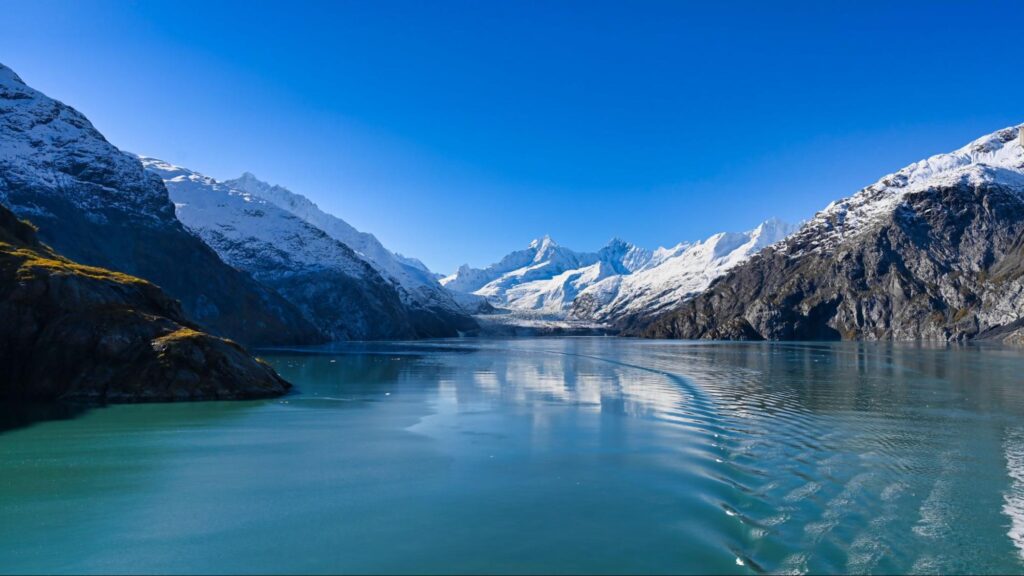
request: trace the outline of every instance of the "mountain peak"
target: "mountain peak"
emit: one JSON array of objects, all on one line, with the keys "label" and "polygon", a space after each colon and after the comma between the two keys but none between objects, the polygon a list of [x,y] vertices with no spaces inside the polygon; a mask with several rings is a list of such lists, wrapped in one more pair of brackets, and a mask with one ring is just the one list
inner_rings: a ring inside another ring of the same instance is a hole
[{"label": "mountain peak", "polygon": [[902,192],[922,189],[947,180],[957,180],[977,167],[1003,168],[1020,172],[1024,167],[1024,124],[1005,128],[983,136],[952,152],[937,154],[914,163],[892,174],[887,175],[867,189],[872,191],[893,190]]},{"label": "mountain peak", "polygon": [[984,135],[953,151],[932,156],[908,165],[847,197],[830,203],[796,234],[762,258],[749,259],[730,274],[728,282],[714,284],[702,294],[646,326],[644,335],[679,338],[797,340],[830,339],[961,341],[975,338],[1016,339],[1023,320],[1018,288],[1024,276],[1018,241],[1024,230],[1024,126],[1014,126]]},{"label": "mountain peak", "polygon": [[770,228],[789,225],[778,217],[772,216],[763,221],[757,228]]},{"label": "mountain peak", "polygon": [[261,190],[268,190],[281,187],[274,185],[260,179],[250,171],[244,171],[239,177],[233,180],[229,180],[234,186],[252,193],[256,193]]},{"label": "mountain peak", "polygon": [[983,136],[952,152],[934,155],[909,165],[860,190],[851,196],[834,201],[817,213],[800,234],[817,234],[819,238],[813,249],[818,251],[831,247],[893,213],[904,201],[908,195],[935,188],[988,183],[1007,186],[1024,193],[1024,145],[1021,134],[1024,130],[1024,124],[1005,128]]},{"label": "mountain peak", "polygon": [[18,84],[22,86],[26,86],[23,80],[10,68],[0,63],[0,85]]},{"label": "mountain peak", "polygon": [[541,252],[551,247],[556,247],[557,245],[549,235],[545,234],[543,237],[535,239],[530,242],[529,247],[531,249],[537,250]]},{"label": "mountain peak", "polygon": [[296,206],[302,205],[318,211],[317,205],[304,196],[293,192],[286,187],[261,180],[251,172],[246,171],[236,179],[225,181],[224,184],[243,192],[249,193],[290,211],[295,211]]},{"label": "mountain peak", "polygon": [[776,243],[788,237],[798,231],[801,226],[788,223],[776,217],[771,217],[760,224],[754,229],[747,233],[757,249],[763,248]]},{"label": "mountain peak", "polygon": [[774,237],[777,240],[796,231],[798,225],[791,224],[777,217],[770,217],[758,225],[755,229],[751,231],[751,235],[759,237],[766,236]]},{"label": "mountain peak", "polygon": [[620,258],[627,254],[633,250],[638,250],[638,247],[631,243],[626,241],[619,237],[612,237],[598,252],[599,255],[615,258]]}]

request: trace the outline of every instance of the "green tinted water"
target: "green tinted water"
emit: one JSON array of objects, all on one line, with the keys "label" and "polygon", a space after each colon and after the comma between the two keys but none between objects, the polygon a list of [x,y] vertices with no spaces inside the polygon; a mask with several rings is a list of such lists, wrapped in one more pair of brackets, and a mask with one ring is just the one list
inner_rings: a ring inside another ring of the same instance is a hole
[{"label": "green tinted water", "polygon": [[583,338],[378,345],[265,355],[299,390],[285,399],[250,402],[118,406],[86,410],[5,408],[0,421],[0,572],[176,572],[421,572],[642,572],[1023,572],[1024,536],[1024,353],[1015,350],[939,349],[862,344],[702,344]]}]

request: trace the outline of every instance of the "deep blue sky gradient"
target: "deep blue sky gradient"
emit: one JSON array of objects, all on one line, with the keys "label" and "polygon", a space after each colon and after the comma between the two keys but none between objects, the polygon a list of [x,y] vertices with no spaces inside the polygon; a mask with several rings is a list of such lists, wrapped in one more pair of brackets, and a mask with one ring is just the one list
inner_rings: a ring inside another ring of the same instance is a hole
[{"label": "deep blue sky gradient", "polygon": [[770,215],[798,222],[830,202],[924,156],[951,150],[985,133],[1024,121],[1024,2],[563,2],[547,1],[389,2],[128,2],[0,0],[0,59],[32,85],[84,112],[114,144],[226,179],[247,171],[300,192],[396,249],[446,273],[462,262],[483,265],[545,233],[574,249],[596,249],[614,235],[650,247],[701,238],[718,231],[749,229]]}]

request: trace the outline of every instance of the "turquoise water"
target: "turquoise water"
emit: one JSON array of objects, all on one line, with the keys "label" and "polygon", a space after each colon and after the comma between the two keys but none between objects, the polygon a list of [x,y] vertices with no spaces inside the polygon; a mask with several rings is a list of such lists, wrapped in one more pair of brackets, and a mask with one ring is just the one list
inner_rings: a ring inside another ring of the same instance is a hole
[{"label": "turquoise water", "polygon": [[703,344],[594,338],[370,345],[264,354],[299,390],[284,399],[247,402],[117,406],[85,410],[5,407],[0,413],[0,572],[131,572],[580,573],[781,572],[1024,572],[1024,351],[970,347],[945,349],[867,344]]}]

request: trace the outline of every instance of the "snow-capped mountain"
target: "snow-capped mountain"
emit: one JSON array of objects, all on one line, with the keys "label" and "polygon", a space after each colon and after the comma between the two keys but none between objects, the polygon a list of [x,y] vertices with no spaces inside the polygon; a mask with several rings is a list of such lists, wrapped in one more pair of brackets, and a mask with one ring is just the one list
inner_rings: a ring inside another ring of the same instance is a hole
[{"label": "snow-capped mountain", "polygon": [[502,260],[483,269],[475,269],[463,264],[456,273],[441,280],[441,284],[448,288],[459,292],[476,293],[483,291],[481,295],[496,296],[505,288],[527,281],[550,278],[561,272],[588,264],[595,259],[594,255],[577,253],[556,244],[548,235],[532,241],[526,249],[513,252],[505,256]]},{"label": "snow-capped mountain", "polygon": [[682,243],[672,248],[658,248],[644,265],[630,274],[620,274],[606,278],[588,287],[577,296],[570,311],[570,318],[603,322],[613,322],[639,315],[656,314],[704,290],[715,280],[762,249],[783,239],[794,232],[798,227],[771,218],[752,230],[741,233],[719,233],[705,240],[693,243]]},{"label": "snow-capped mountain", "polygon": [[800,232],[801,237],[814,236],[808,249],[819,253],[830,250],[862,233],[867,232],[891,215],[905,200],[908,195],[936,188],[964,185],[977,186],[989,183],[998,183],[1016,188],[1024,186],[1024,152],[1018,127],[1005,129],[982,137],[951,153],[939,154],[915,163],[884,177],[850,197],[833,202],[817,214]]},{"label": "snow-capped mountain", "polygon": [[441,284],[452,291],[473,294],[484,298],[493,305],[516,310],[563,316],[576,294],[590,284],[624,269],[626,264],[611,259],[615,256],[625,257],[633,254],[616,243],[613,248],[622,252],[618,255],[604,249],[601,253],[578,253],[557,245],[549,236],[531,241],[527,249],[510,253],[499,262],[484,269],[476,269],[463,265],[456,273],[441,280]]},{"label": "snow-capped mountain", "polygon": [[975,337],[1024,338],[1024,129],[1018,125],[986,135],[953,152],[930,157],[883,178],[850,197],[830,204],[790,238],[734,269],[704,293],[636,331],[641,334],[660,337],[701,338],[961,340]]},{"label": "snow-capped mountain", "polygon": [[455,335],[459,326],[445,325],[447,319],[425,314],[399,283],[346,244],[299,216],[279,206],[260,194],[273,192],[279,200],[285,192],[293,204],[309,201],[280,187],[249,185],[260,193],[245,191],[195,172],[154,158],[142,157],[143,165],[163,180],[175,205],[178,219],[210,246],[228,263],[251,274],[262,283],[272,287],[300,309],[309,320],[333,340],[400,339]]},{"label": "snow-capped mountain", "polygon": [[476,269],[465,266],[441,281],[449,289],[486,298],[494,306],[525,314],[561,319],[612,324],[629,315],[655,312],[675,304],[707,287],[711,281],[762,248],[783,238],[795,228],[775,220],[769,220],[751,232],[718,234],[704,241],[649,251],[616,238],[596,253],[578,253],[557,245],[548,237],[533,241],[527,249],[511,253],[499,262],[484,269]]},{"label": "snow-capped mountain", "polygon": [[80,112],[27,86],[12,70],[0,64],[0,201],[21,218],[26,218],[39,228],[40,240],[75,261],[131,274],[155,283],[180,302],[189,317],[218,334],[249,343],[294,343],[320,341],[323,336],[288,302],[247,275],[225,264],[209,247],[187,231],[175,217],[174,208],[160,179],[146,172],[138,159],[110,144]]},{"label": "snow-capped mountain", "polygon": [[400,339],[417,337],[416,332],[394,286],[350,248],[297,216],[256,195],[235,189],[202,174],[152,158],[141,157],[146,169],[162,178],[174,203],[178,219],[218,253],[228,263],[251,274],[262,283],[272,287],[300,309],[309,320],[333,340]]},{"label": "snow-capped mountain", "polygon": [[297,217],[349,247],[359,254],[384,277],[394,283],[402,302],[410,311],[417,334],[423,337],[445,337],[476,329],[477,325],[450,293],[442,288],[434,274],[419,260],[391,252],[372,234],[360,231],[338,217],[323,211],[309,199],[284,187],[263,182],[247,171],[239,178],[223,182],[226,187],[260,198]]}]

